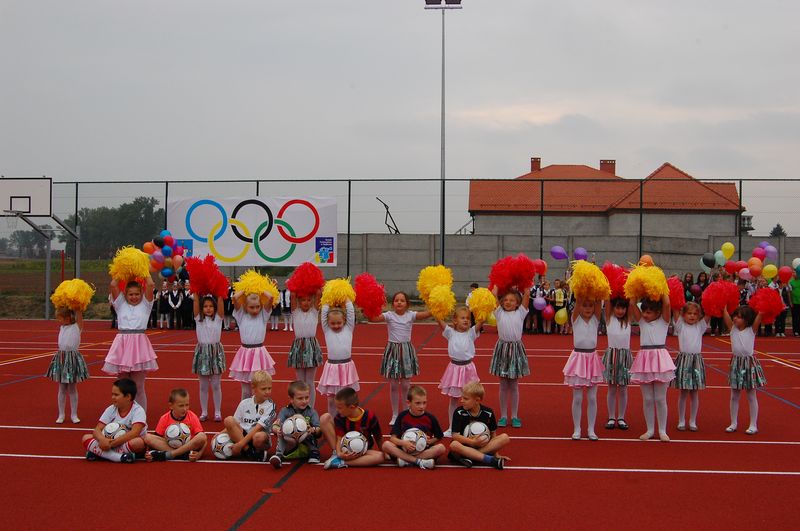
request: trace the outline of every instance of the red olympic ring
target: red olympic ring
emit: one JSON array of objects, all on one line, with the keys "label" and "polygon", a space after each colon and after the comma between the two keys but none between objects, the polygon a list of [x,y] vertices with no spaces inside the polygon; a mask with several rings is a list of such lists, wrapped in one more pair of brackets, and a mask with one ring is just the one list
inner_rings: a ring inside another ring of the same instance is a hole
[{"label": "red olympic ring", "polygon": [[279,232],[286,241],[297,244],[303,243],[311,239],[318,231],[320,223],[320,218],[318,212],[310,202],[300,199],[294,199],[285,203],[278,213],[277,219],[281,219],[288,207],[294,204],[298,204],[306,206],[313,214],[315,219],[315,223],[313,228],[307,235],[299,237],[290,236],[281,225],[277,226]]}]

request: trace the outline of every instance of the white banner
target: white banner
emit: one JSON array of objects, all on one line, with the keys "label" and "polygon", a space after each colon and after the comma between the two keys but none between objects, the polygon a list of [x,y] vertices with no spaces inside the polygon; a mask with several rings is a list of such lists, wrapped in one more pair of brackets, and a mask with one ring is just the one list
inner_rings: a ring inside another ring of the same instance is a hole
[{"label": "white banner", "polygon": [[214,255],[219,265],[256,266],[296,266],[307,261],[323,266],[335,266],[337,243],[337,203],[335,198],[323,197],[236,197],[232,198],[187,198],[168,201],[168,228],[178,244],[184,247],[186,256]]}]

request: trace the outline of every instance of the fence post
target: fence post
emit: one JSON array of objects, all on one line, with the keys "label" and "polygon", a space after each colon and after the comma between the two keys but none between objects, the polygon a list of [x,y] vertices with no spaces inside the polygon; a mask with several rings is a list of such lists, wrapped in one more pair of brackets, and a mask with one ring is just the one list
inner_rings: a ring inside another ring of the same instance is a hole
[{"label": "fence post", "polygon": [[346,272],[346,276],[349,277],[350,275],[351,243],[350,239],[351,237],[351,191],[352,181],[348,179],[347,206],[347,233]]},{"label": "fence post", "polygon": [[540,220],[539,251],[539,258],[543,260],[543,238],[544,216],[544,187],[545,183],[543,177],[540,181]]},{"label": "fence post", "polygon": [[[640,180],[639,201],[639,224],[638,247],[638,254],[640,258],[644,252],[643,249],[643,190],[644,180]],[[638,258],[637,261],[638,264]]]},{"label": "fence post", "polygon": [[[79,236],[79,221],[78,217],[79,209],[79,183],[75,182],[75,197],[74,220],[74,229]],[[80,254],[80,240],[75,240],[74,265],[74,278],[79,278],[80,264],[79,266]]]},{"label": "fence post", "polygon": [[739,201],[737,217],[737,225],[738,243],[737,247],[738,253],[738,260],[741,261],[742,259],[742,198],[743,182],[740,178],[739,183]]},{"label": "fence post", "polygon": [[168,225],[168,209],[169,187],[169,181],[165,181],[165,188],[164,211],[164,229],[167,229]]}]

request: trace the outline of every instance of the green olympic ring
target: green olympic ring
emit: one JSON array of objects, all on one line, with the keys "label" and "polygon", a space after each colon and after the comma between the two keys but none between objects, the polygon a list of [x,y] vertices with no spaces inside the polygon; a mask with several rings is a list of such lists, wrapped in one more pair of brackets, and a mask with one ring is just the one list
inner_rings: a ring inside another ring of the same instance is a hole
[{"label": "green olympic ring", "polygon": [[[258,226],[253,237],[253,242],[254,248],[260,257],[266,261],[272,263],[280,263],[287,259],[295,250],[296,244],[292,243],[287,252],[280,257],[274,258],[268,256],[260,249],[260,235],[270,224],[270,219]],[[292,237],[296,236],[295,232],[291,226],[288,223],[281,219],[274,219],[274,224],[284,227],[289,232]]]}]

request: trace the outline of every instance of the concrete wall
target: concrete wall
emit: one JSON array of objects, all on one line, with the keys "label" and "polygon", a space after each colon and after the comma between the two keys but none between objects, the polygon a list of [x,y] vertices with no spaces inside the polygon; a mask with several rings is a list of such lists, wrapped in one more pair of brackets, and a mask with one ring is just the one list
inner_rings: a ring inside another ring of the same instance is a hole
[{"label": "concrete wall", "polygon": [[[538,235],[540,231],[540,219],[538,215],[515,215],[493,214],[481,214],[474,217],[475,234],[507,235],[514,234],[529,234]],[[544,234],[549,235],[564,236],[572,234],[607,234],[609,230],[609,218],[604,214],[596,215],[568,216],[555,216],[545,215],[544,220]]]}]

